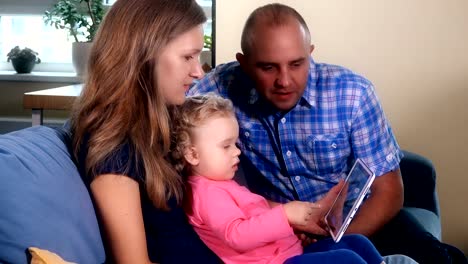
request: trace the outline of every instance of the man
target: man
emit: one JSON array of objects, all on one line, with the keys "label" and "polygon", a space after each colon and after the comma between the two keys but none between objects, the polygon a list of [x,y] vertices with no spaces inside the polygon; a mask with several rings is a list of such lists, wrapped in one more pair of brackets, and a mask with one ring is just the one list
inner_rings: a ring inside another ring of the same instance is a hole
[{"label": "man", "polygon": [[[310,55],[315,47],[311,43],[310,33],[304,20],[293,8],[279,4],[271,4],[256,9],[249,17],[244,27],[241,41],[242,53],[236,55],[237,61],[218,66],[189,91],[189,95],[214,91],[232,100],[235,106],[240,128],[239,146],[243,152],[242,163],[248,185],[251,190],[274,202],[285,202],[291,200],[318,201],[348,173],[355,159],[360,158],[372,169],[377,176],[371,188],[371,194],[361,207],[348,229],[348,233],[360,233],[370,237],[384,255],[402,253],[408,255],[421,263],[452,263],[447,247],[429,234],[414,231],[418,226],[400,211],[403,204],[403,185],[399,169],[402,154],[383,111],[372,84],[367,79],[339,66],[315,63]],[[406,234],[412,237],[407,241],[400,241],[399,237],[389,237],[393,232],[385,232],[386,226],[392,227],[402,218],[408,226]],[[315,230],[314,234],[322,234],[325,230]],[[457,250],[447,245],[453,252]]]}]

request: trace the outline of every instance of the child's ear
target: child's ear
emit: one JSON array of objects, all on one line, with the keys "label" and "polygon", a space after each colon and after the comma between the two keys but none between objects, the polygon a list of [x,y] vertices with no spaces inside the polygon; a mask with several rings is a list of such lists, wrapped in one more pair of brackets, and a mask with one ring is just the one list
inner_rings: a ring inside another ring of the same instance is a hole
[{"label": "child's ear", "polygon": [[194,166],[198,165],[199,161],[197,152],[195,148],[196,147],[189,147],[185,149],[184,156],[187,162],[193,166]]}]

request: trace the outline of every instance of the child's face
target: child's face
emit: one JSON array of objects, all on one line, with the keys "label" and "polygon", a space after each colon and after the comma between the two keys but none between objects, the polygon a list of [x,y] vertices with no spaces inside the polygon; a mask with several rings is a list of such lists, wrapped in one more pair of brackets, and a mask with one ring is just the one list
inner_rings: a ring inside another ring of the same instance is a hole
[{"label": "child's face", "polygon": [[192,154],[193,162],[188,161],[192,164],[192,174],[206,177],[213,180],[229,180],[233,178],[238,167],[240,151],[235,144],[237,140],[239,131],[238,123],[234,116],[227,116],[223,117],[214,117],[208,120],[202,125],[194,129],[194,134]]}]

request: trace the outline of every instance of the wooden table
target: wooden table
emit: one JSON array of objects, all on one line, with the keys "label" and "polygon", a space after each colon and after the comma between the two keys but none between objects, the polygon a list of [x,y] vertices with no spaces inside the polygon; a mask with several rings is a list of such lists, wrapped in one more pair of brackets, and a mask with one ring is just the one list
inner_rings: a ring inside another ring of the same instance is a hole
[{"label": "wooden table", "polygon": [[32,109],[32,125],[43,125],[43,110],[70,110],[74,101],[76,97],[80,95],[82,88],[82,84],[76,84],[72,85],[49,89],[25,93],[23,97],[23,107],[26,109]]}]

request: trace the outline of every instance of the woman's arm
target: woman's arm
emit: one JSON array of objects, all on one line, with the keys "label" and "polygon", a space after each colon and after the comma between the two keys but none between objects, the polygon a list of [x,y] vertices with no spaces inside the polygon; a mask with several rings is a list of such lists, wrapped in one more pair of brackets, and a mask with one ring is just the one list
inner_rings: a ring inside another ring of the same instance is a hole
[{"label": "woman's arm", "polygon": [[143,219],[142,214],[139,187],[138,183],[131,178],[119,175],[109,174],[97,176],[91,183],[91,190],[101,217],[112,253],[116,263],[150,263],[147,250],[146,239]]}]

